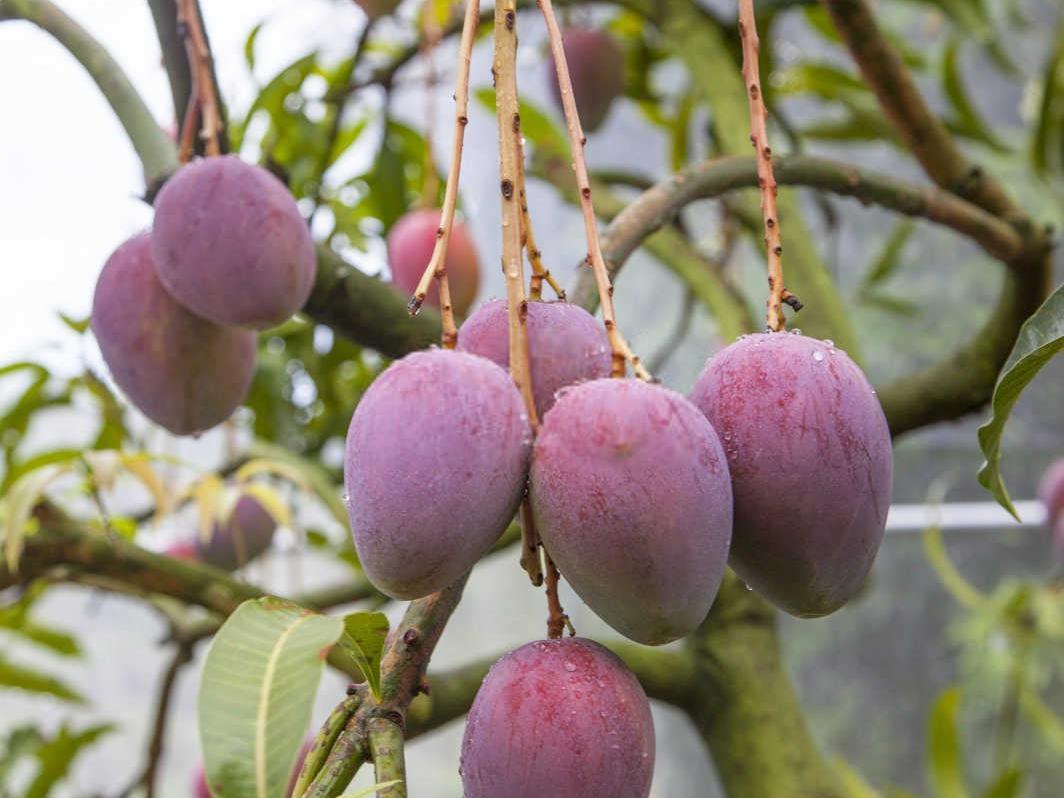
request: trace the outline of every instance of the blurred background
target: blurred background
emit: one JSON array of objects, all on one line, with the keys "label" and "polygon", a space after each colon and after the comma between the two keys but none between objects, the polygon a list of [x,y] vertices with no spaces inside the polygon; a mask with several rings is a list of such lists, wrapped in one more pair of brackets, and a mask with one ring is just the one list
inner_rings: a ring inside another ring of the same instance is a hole
[{"label": "blurred background", "polygon": [[[1020,752],[1029,796],[1064,795],[1064,621],[1060,616],[1061,560],[1036,504],[1024,504],[1025,524],[1012,522],[977,483],[979,415],[906,435],[896,443],[894,504],[920,506],[896,513],[865,594],[829,618],[804,622],[780,616],[785,655],[813,731],[823,748],[877,788],[934,796],[932,728],[962,741],[967,782],[985,786],[1002,745]],[[97,442],[106,408],[83,375],[107,376],[91,334],[82,332],[100,267],[118,243],[151,223],[140,165],[115,117],[81,67],[45,33],[26,23],[0,23],[0,93],[6,110],[0,130],[1,365],[31,360],[47,370],[32,396],[39,372],[0,372],[0,434],[7,475],[40,453]],[[420,185],[426,119],[434,118],[433,156],[442,175],[450,150],[455,41],[446,37],[433,55],[438,85],[427,90],[425,61],[415,58],[397,74],[390,100],[374,86],[352,97],[342,119],[350,143],[321,180],[310,167],[334,70],[351,53],[367,18],[357,4],[335,0],[204,1],[202,7],[221,89],[243,158],[272,161],[287,174],[318,239],[326,239],[357,268],[388,279],[383,233]],[[156,688],[166,663],[164,622],[141,602],[80,587],[56,586],[34,600],[34,621],[77,638],[69,657],[0,628],[0,779],[15,796],[35,765],[18,757],[19,733],[35,728],[43,738],[110,724],[75,757],[53,796],[114,796],[141,768]],[[1034,169],[1030,152],[1054,48],[1059,62],[1062,6],[1053,0],[929,2],[878,2],[880,20],[900,41],[926,95],[978,161],[997,176],[1036,220],[1061,226],[1061,173]],[[1002,272],[987,255],[950,232],[839,198],[802,191],[799,205],[852,316],[866,373],[877,385],[941,358],[980,326],[998,290]],[[249,405],[232,424],[192,441],[173,439],[130,412],[126,419],[131,439],[192,466],[165,472],[175,483],[196,470],[219,469],[255,435],[338,469],[342,434],[359,392],[384,361],[302,321],[263,336],[259,375]],[[814,4],[776,1],[764,38],[770,42],[774,149],[827,155],[923,183],[919,168],[896,144],[845,51],[826,33],[826,14]],[[710,153],[706,109],[689,101],[689,74],[628,14],[603,5],[568,10],[578,23],[611,29],[629,53],[629,88],[587,145],[590,167],[655,180]],[[710,315],[661,262],[639,251],[617,281],[617,314],[632,344],[668,386],[687,392],[707,357],[724,344]],[[541,635],[545,606],[508,553],[480,564],[432,662],[443,669],[506,650]],[[344,579],[343,531],[316,502],[290,487],[281,488],[298,521],[280,532],[270,553],[245,568],[248,579],[284,594]],[[172,124],[171,98],[147,4],[133,0],[64,0],[59,4],[111,50],[164,128]],[[1004,440],[1004,469],[1014,499],[1032,500],[1044,467],[1064,453],[1064,361],[1045,368],[1017,405]],[[460,205],[482,260],[480,301],[502,295],[494,113],[472,100]],[[659,755],[652,795],[679,798],[717,795],[712,765],[687,720],[674,709],[654,706]],[[161,765],[160,796],[186,797],[200,757],[194,703],[205,643],[178,679]],[[584,249],[581,215],[549,182],[531,179],[528,198],[544,259],[564,285],[571,285]],[[460,796],[457,760],[463,725],[458,721],[411,744],[408,755],[411,795]],[[519,85],[524,100],[560,124],[548,87],[544,28],[537,14],[520,15]],[[419,3],[404,2],[394,16],[378,21],[367,57],[382,64],[416,40]],[[701,251],[717,254],[729,232],[718,202],[688,207],[682,221]],[[749,238],[740,238],[726,264],[758,313],[764,266]],[[160,550],[181,535],[190,519],[181,513],[139,533],[138,540]],[[151,504],[138,486],[123,484],[108,501],[111,513],[135,516]],[[943,527],[944,548],[926,531],[938,503],[982,503]],[[566,587],[562,598],[582,635],[609,634]],[[490,44],[474,50],[472,88],[490,87]],[[320,723],[344,684],[327,672],[313,723]],[[29,688],[3,673],[8,660],[54,680]],[[956,589],[954,568],[989,600],[967,607]],[[731,20],[731,3],[706,2],[713,17]],[[397,159],[399,181],[386,179],[384,157]],[[1030,624],[1045,611],[1056,621]]]}]

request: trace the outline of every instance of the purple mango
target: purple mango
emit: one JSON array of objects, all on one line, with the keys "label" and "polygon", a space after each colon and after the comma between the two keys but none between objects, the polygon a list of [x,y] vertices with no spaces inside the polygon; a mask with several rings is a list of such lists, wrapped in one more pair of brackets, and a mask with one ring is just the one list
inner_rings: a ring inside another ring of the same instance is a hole
[{"label": "purple mango", "polygon": [[621,634],[646,645],[662,644],[691,633],[706,616],[723,578],[731,536],[732,502],[728,468],[717,434],[696,407],[674,391],[636,380],[600,379],[566,389],[546,416],[533,450],[530,484],[531,503],[540,536],[562,574],[589,607]]},{"label": "purple mango", "polygon": [[464,575],[499,537],[514,516],[525,485],[531,433],[522,400],[508,373],[489,360],[463,352],[436,349],[410,354],[388,367],[366,391],[354,413],[346,440],[345,477],[349,514],[356,548],[367,577],[383,592],[400,599],[415,599],[444,588]]},{"label": "purple mango", "polygon": [[[566,302],[528,302],[526,317],[532,385],[536,409],[541,418],[554,404],[556,394],[565,387],[581,382],[610,376],[611,358],[608,340],[603,326],[583,308]],[[458,348],[487,358],[505,368],[509,369],[509,334],[506,302],[502,300],[492,300],[477,309],[461,326],[458,337]]]},{"label": "purple mango", "polygon": [[815,618],[837,610],[859,591],[870,569],[882,539],[892,488],[892,451],[888,427],[878,399],[859,367],[832,343],[789,333],[768,333],[745,336],[710,359],[696,383],[691,397],[721,436],[731,473],[735,505],[735,522],[731,564],[745,582],[792,615]]},{"label": "purple mango", "polygon": [[597,643],[580,637],[529,643],[499,659],[486,676],[469,712],[463,741],[460,770],[466,798],[646,798],[650,793],[655,757],[655,735],[648,702],[640,683],[619,658]]},{"label": "purple mango", "polygon": [[[614,38],[604,31],[578,27],[568,27],[561,31],[563,44],[573,89],[573,95],[584,131],[593,132],[603,123],[613,102],[624,91],[625,77],[624,54]],[[553,59],[548,56],[549,68],[549,85],[556,104],[561,110],[562,101]]]},{"label": "purple mango", "polygon": [[216,156],[189,162],[169,179],[156,198],[152,251],[161,281],[176,300],[195,313],[218,324],[264,329],[284,322],[303,306],[313,287],[316,271],[316,256],[310,232],[290,192],[274,175],[235,156]]},{"label": "purple mango", "polygon": [[253,332],[222,327],[194,315],[170,296],[161,283],[152,262],[150,233],[141,233],[122,244],[107,261],[97,283],[92,310],[92,329],[115,382],[148,418],[177,435],[197,434],[226,420],[245,398],[253,376],[256,356],[256,338]]},{"label": "purple mango", "polygon": [[227,522],[215,524],[208,541],[197,540],[197,556],[201,561],[226,570],[235,570],[263,554],[270,548],[276,528],[276,521],[256,499],[248,495],[243,495],[238,500]]}]

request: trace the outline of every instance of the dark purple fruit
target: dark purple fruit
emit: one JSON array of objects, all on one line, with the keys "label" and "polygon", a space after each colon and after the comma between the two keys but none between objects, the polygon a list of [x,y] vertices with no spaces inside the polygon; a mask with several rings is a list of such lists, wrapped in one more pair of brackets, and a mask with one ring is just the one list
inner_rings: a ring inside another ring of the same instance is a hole
[{"label": "dark purple fruit", "polygon": [[861,589],[882,539],[892,489],[892,451],[888,427],[876,395],[858,366],[832,343],[788,333],[748,335],[712,357],[693,388],[692,401],[701,408],[721,436],[731,473],[735,505],[735,522],[730,563],[745,582],[791,614],[801,617],[817,617],[836,611]]},{"label": "dark purple fruit", "polygon": [[731,534],[732,504],[728,467],[715,432],[697,408],[674,391],[636,380],[600,379],[564,390],[543,423],[533,451],[530,485],[532,507],[541,539],[565,578],[590,608],[617,631],[639,642],[656,646],[691,633],[706,617],[723,577]]},{"label": "dark purple fruit", "polygon": [[142,233],[122,244],[107,261],[97,283],[92,310],[92,329],[115,382],[148,418],[177,435],[197,434],[226,420],[245,398],[254,372],[256,349],[256,335],[249,331],[221,327],[191,313],[164,290],[152,262],[150,233]]},{"label": "dark purple fruit", "polygon": [[469,712],[462,748],[461,773],[466,798],[647,798],[650,792],[655,758],[655,736],[649,705],[641,685],[618,657],[591,640],[571,638],[530,643],[500,658],[485,678]]},{"label": "dark purple fruit", "polygon": [[152,251],[161,281],[172,296],[191,311],[218,324],[264,329],[284,322],[303,306],[313,286],[316,272],[316,256],[309,230],[290,192],[274,175],[235,156],[219,156],[189,162],[168,180],[156,199]]},{"label": "dark purple fruit", "polygon": [[[623,52],[613,37],[603,31],[577,27],[562,29],[562,40],[573,88],[573,95],[583,129],[587,132],[592,132],[600,126],[608,114],[613,101],[623,92],[625,79],[625,68]],[[562,101],[553,59],[549,59],[549,84],[556,104],[561,110]]]},{"label": "dark purple fruit", "polygon": [[499,537],[514,516],[525,485],[531,433],[520,395],[507,372],[484,358],[452,350],[432,350],[412,353],[388,367],[367,390],[354,413],[347,439],[345,475],[349,514],[357,551],[367,576],[380,590],[396,598],[415,599],[444,588],[464,575]]},{"label": "dark purple fruit", "polygon": [[[533,393],[537,411],[541,418],[554,404],[556,394],[565,387],[585,381],[610,376],[611,358],[608,340],[604,329],[591,314],[579,306],[564,302],[528,302],[526,318]],[[479,307],[459,328],[458,348],[487,358],[505,368],[509,369],[509,337],[506,303],[502,300],[492,300]]]},{"label": "dark purple fruit", "polygon": [[208,564],[227,570],[235,570],[263,554],[270,548],[276,528],[275,520],[254,497],[244,495],[239,498],[228,520],[224,523],[215,524],[208,541],[197,540],[198,558]]}]

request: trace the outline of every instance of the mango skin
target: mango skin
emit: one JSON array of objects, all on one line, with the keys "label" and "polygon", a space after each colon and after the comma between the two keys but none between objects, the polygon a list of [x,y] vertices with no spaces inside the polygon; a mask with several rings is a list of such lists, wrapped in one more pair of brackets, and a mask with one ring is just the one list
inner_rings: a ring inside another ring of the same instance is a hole
[{"label": "mango skin", "polygon": [[531,432],[520,395],[507,372],[484,358],[458,351],[433,349],[410,354],[388,367],[367,389],[353,415],[347,439],[344,477],[355,547],[367,577],[383,592],[398,599],[416,599],[446,587],[468,572],[504,531],[516,512],[526,481]]},{"label": "mango skin", "polygon": [[97,283],[93,303],[91,326],[114,381],[145,416],[176,435],[198,434],[226,420],[244,399],[255,371],[256,335],[249,331],[222,327],[196,316],[174,300],[162,286],[152,262],[150,233],[141,233],[122,244],[107,261]]},{"label": "mango skin", "polygon": [[[559,302],[528,302],[526,321],[534,402],[540,418],[554,405],[556,393],[565,387],[585,381],[610,376],[611,358],[608,340],[603,326],[587,311],[577,305]],[[465,320],[458,332],[458,348],[488,358],[505,369],[509,369],[509,333],[506,301],[497,299],[484,304]]]},{"label": "mango skin", "polygon": [[276,528],[276,521],[253,496],[243,495],[238,500],[229,519],[223,524],[216,524],[208,541],[197,540],[197,555],[201,561],[219,568],[232,571],[259,557],[270,548]]},{"label": "mango skin", "polygon": [[[590,133],[599,128],[608,115],[613,102],[624,91],[625,75],[624,54],[615,39],[604,31],[578,27],[567,27],[561,31],[563,46],[570,74],[575,102],[583,130]],[[553,59],[548,52],[549,86],[556,105],[561,110],[563,106]]]},{"label": "mango skin", "polygon": [[265,169],[242,161],[237,156],[217,156],[192,161],[181,168],[166,183],[156,198],[152,251],[159,277],[169,293],[191,311],[218,324],[263,329],[283,323],[302,307],[311,293],[316,275],[316,255],[309,229],[287,187]]},{"label": "mango skin", "polygon": [[732,524],[732,501],[728,467],[717,435],[701,413],[682,396],[662,387],[631,379],[599,379],[567,389],[546,416],[534,446],[529,491],[538,533],[562,574],[589,607],[621,634],[646,645],[660,645],[690,634],[705,618],[720,586],[727,561]]},{"label": "mango skin", "polygon": [[[387,253],[393,281],[397,288],[411,298],[432,256],[442,215],[439,209],[425,209],[408,212],[395,222],[387,237]],[[465,316],[476,298],[479,289],[480,271],[478,255],[467,227],[461,220],[456,219],[452,228],[445,265],[453,310],[459,316]],[[438,284],[433,279],[425,299],[425,304],[439,308]]]},{"label": "mango skin", "polygon": [[1064,518],[1064,457],[1051,463],[1044,473],[1040,481],[1037,495],[1045,507],[1048,527],[1053,527],[1059,519]]},{"label": "mango skin", "polygon": [[532,642],[503,656],[489,671],[469,711],[463,743],[460,769],[466,798],[647,798],[650,792],[655,758],[655,736],[649,705],[641,685],[618,657],[597,643],[580,637]]},{"label": "mango skin", "polygon": [[857,365],[832,343],[790,333],[768,333],[745,336],[709,359],[690,396],[721,435],[731,474],[735,501],[735,525],[730,564],[747,584],[788,612],[799,617],[819,617],[837,610],[861,589],[882,540],[892,489],[892,448],[886,419],[873,389]]}]

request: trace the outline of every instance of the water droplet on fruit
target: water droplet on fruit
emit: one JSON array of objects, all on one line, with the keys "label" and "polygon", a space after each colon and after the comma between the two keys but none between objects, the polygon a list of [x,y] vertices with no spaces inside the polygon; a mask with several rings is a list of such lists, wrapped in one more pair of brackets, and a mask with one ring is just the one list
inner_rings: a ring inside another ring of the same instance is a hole
[{"label": "water droplet on fruit", "polygon": [[577,667],[573,662],[566,661],[563,666],[566,671],[571,673],[576,671]]},{"label": "water droplet on fruit", "polygon": [[801,335],[802,333],[800,328],[795,328],[789,331],[793,335]]},{"label": "water droplet on fruit", "polygon": [[812,353],[812,357],[814,361],[821,362],[823,361],[825,356],[823,352],[819,350],[814,350]]},{"label": "water droplet on fruit", "polygon": [[835,346],[833,340],[829,339],[824,339],[823,343],[830,348]]}]

